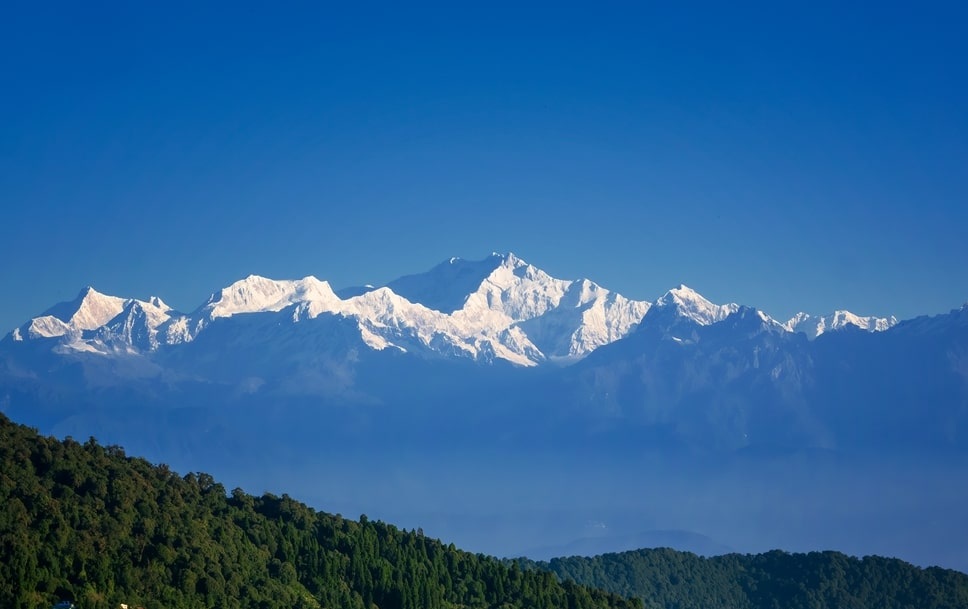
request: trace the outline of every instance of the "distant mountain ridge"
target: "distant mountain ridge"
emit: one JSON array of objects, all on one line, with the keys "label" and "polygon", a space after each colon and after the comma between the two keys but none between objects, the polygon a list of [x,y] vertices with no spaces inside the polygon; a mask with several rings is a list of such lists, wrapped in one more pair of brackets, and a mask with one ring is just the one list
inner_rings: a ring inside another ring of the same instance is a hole
[{"label": "distant mountain ridge", "polygon": [[[715,305],[690,288],[680,285],[653,302],[630,300],[589,280],[559,280],[512,254],[493,254],[480,262],[451,258],[425,273],[401,277],[382,287],[351,290],[341,298],[329,283],[310,276],[299,280],[277,280],[251,275],[213,294],[206,303],[188,315],[173,310],[156,296],[144,301],[101,294],[89,286],[74,300],[56,305],[13,331],[7,338],[14,341],[56,339],[58,350],[115,353],[150,352],[195,340],[214,320],[246,314],[271,313],[295,322],[328,314],[354,320],[364,343],[374,350],[393,349],[431,356],[460,357],[483,362],[502,360],[521,366],[577,362],[599,347],[621,339],[634,330],[653,306],[666,307],[680,317],[705,325],[720,322],[740,307],[735,304]],[[860,317],[844,310],[825,316],[798,315],[781,326],[789,332],[802,332],[811,337],[852,325],[870,331],[883,331],[898,323],[894,318]]]},{"label": "distant mountain ridge", "polygon": [[860,317],[848,311],[839,310],[829,315],[814,316],[804,313],[799,313],[782,325],[789,330],[795,332],[802,332],[811,338],[815,338],[824,332],[838,330],[851,325],[863,330],[872,331],[885,331],[898,323],[897,317],[892,316],[885,318],[879,318],[872,316]]},{"label": "distant mountain ridge", "polygon": [[[176,312],[155,296],[145,301],[104,295],[88,287],[74,300],[53,307],[0,340],[0,390],[24,392],[13,404],[85,399],[107,389],[125,395],[99,399],[100,404],[150,400],[165,404],[206,402],[232,404],[309,400],[335,404],[399,405],[402,414],[422,403],[436,426],[451,402],[485,402],[474,409],[501,429],[500,436],[526,444],[529,425],[553,426],[555,434],[587,433],[572,427],[609,428],[620,420],[680,445],[730,451],[765,445],[834,449],[880,446],[889,438],[900,446],[960,449],[968,392],[968,344],[963,344],[965,308],[952,314],[905,321],[863,318],[841,311],[826,317],[801,316],[783,324],[751,306],[713,303],[683,284],[651,302],[633,301],[587,280],[559,280],[512,254],[494,254],[481,261],[448,260],[423,274],[408,276],[343,297],[320,279],[277,280],[251,275],[218,291],[192,313]],[[509,417],[526,416],[531,423],[508,426]]]}]

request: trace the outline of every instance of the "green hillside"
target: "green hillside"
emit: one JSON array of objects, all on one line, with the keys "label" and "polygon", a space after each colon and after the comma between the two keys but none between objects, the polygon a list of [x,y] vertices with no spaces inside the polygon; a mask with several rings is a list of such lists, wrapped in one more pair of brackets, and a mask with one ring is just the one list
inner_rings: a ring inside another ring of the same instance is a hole
[{"label": "green hillside", "polygon": [[121,448],[42,437],[0,414],[0,609],[44,609],[60,599],[74,600],[80,609],[116,609],[120,603],[152,609],[205,608],[255,608],[260,609],[321,607],[398,609],[467,607],[496,608],[636,608],[642,603],[557,580],[553,574],[503,565],[496,559],[463,552],[416,532],[407,532],[362,516],[359,522],[316,511],[286,496],[251,496],[237,489],[229,493],[208,474],[177,475],[165,466],[126,456]]},{"label": "green hillside", "polygon": [[645,549],[588,558],[580,557],[556,558],[549,562],[515,561],[524,569],[550,570],[565,581],[572,581],[642,600],[648,609],[968,609],[968,575],[956,571],[937,568],[922,569],[900,560],[875,557],[853,558],[837,552],[815,552],[807,554],[794,554],[778,551],[755,555],[728,555],[708,558],[669,549]]}]

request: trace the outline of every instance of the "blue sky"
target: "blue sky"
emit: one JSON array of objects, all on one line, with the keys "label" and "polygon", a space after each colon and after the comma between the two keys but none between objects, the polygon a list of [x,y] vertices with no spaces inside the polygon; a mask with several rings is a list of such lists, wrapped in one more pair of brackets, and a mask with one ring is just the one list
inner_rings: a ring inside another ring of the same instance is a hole
[{"label": "blue sky", "polygon": [[179,309],[192,310],[219,288],[252,272],[280,279],[313,274],[339,287],[387,280],[426,269],[453,255],[478,260],[493,251],[511,251],[560,278],[587,277],[633,298],[652,299],[683,282],[715,301],[752,304],[777,317],[847,308],[861,314],[910,316],[945,312],[968,299],[968,9],[955,2],[850,7],[840,3],[720,3],[500,4],[319,3],[276,6],[119,3],[6,5],[0,23],[0,327],[4,332],[89,284],[105,293],[142,298],[157,294]]}]

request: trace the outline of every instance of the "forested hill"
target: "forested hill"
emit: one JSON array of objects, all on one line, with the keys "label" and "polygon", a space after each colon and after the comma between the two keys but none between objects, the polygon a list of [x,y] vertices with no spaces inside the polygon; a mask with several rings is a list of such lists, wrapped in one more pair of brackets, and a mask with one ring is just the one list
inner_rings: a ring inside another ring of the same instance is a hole
[{"label": "forested hill", "polygon": [[588,558],[580,557],[557,558],[548,562],[516,561],[525,569],[550,570],[565,581],[572,581],[643,600],[647,609],[961,609],[968,607],[968,575],[956,571],[937,568],[922,569],[900,560],[876,557],[854,558],[835,552],[815,552],[807,554],[794,554],[778,551],[755,555],[733,554],[708,558],[669,549],[645,549]]},{"label": "forested hill", "polygon": [[74,600],[80,609],[114,609],[121,603],[153,609],[216,607],[260,608],[329,607],[372,609],[473,607],[584,608],[634,609],[642,603],[558,580],[550,573],[507,566],[493,558],[463,552],[422,535],[361,517],[359,522],[313,510],[287,496],[251,496],[237,489],[228,496],[223,486],[204,473],[179,476],[167,468],[126,456],[121,448],[43,437],[0,414],[0,607],[7,609],[39,609],[61,599]]}]

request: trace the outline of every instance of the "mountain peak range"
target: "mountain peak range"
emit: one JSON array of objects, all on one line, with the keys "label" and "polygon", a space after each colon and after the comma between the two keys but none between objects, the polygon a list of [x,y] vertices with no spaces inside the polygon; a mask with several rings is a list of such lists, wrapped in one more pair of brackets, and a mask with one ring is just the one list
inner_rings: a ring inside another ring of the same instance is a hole
[{"label": "mountain peak range", "polygon": [[[13,331],[8,337],[13,340],[55,340],[83,351],[148,352],[192,341],[215,320],[243,315],[285,315],[296,321],[327,315],[344,317],[355,322],[369,347],[376,349],[391,347],[436,357],[444,353],[485,361],[497,359],[528,367],[549,362],[569,363],[581,359],[601,346],[623,338],[640,324],[651,309],[667,311],[677,318],[703,326],[719,323],[742,308],[736,303],[717,305],[682,283],[653,302],[630,300],[587,279],[569,280],[555,278],[512,253],[496,253],[476,262],[454,256],[423,273],[403,276],[377,288],[370,286],[335,292],[328,282],[309,276],[296,280],[277,280],[252,274],[218,291],[190,315],[178,313],[154,296],[145,301],[102,294],[86,286],[74,300],[60,303]],[[762,319],[791,332],[803,332],[810,338],[851,325],[869,331],[883,331],[898,323],[895,318],[860,317],[844,310],[821,316],[800,313],[783,324],[758,311]]]}]

